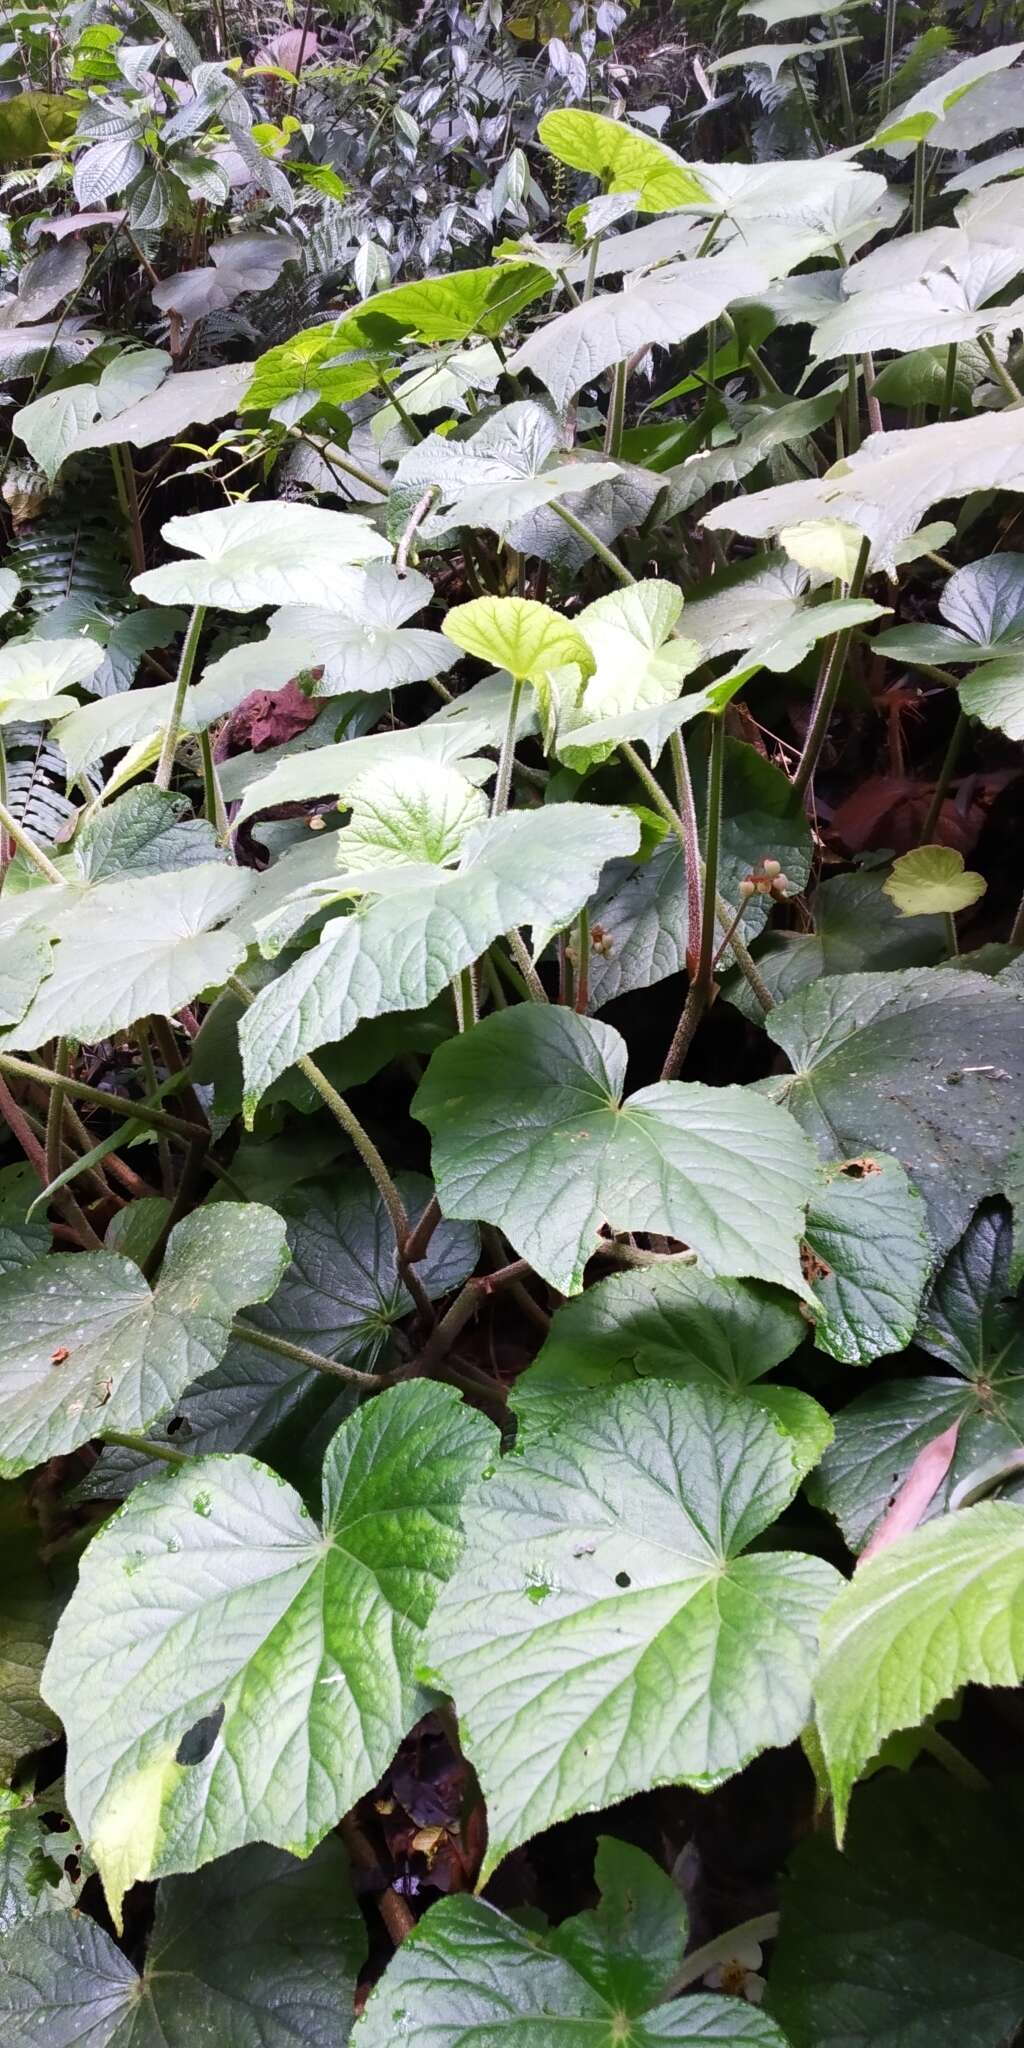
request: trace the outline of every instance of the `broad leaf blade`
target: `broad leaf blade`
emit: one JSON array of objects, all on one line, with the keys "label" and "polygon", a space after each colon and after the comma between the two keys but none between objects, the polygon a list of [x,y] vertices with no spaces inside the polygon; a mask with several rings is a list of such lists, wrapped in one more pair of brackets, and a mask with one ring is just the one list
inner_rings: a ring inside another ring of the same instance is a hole
[{"label": "broad leaf blade", "polygon": [[807,1146],[790,1120],[750,1116],[751,1096],[694,1084],[662,1083],[622,1101],[626,1047],[612,1028],[558,1009],[530,1006],[490,1016],[463,1038],[437,1050],[413,1106],[432,1133],[434,1175],[444,1213],[493,1222],[552,1285],[577,1293],[603,1223],[619,1230],[653,1230],[691,1245],[711,1272],[772,1280],[806,1295],[795,1254],[813,1173]]},{"label": "broad leaf blade", "polygon": [[264,1466],[244,1457],[202,1460],[139,1487],[85,1553],[78,1588],[55,1637],[47,1667],[46,1692],[69,1732],[68,1798],[90,1842],[115,1914],[125,1889],[138,1878],[192,1869],[245,1843],[263,1839],[305,1855],[375,1782],[423,1706],[413,1673],[436,1592],[458,1556],[461,1494],[492,1452],[492,1427],[447,1391],[421,1381],[385,1392],[341,1426],[324,1461],[324,1534],[292,1491]]},{"label": "broad leaf blade", "polygon": [[776,1551],[742,1558],[739,1553],[788,1504],[798,1480],[788,1440],[754,1403],[704,1387],[678,1388],[654,1382],[617,1389],[567,1419],[563,1430],[528,1442],[466,1501],[466,1556],[437,1605],[428,1640],[429,1672],[455,1699],[465,1750],[480,1776],[488,1811],[487,1875],[518,1844],[570,1814],[593,1810],[655,1783],[718,1784],[762,1748],[793,1739],[807,1715],[818,1620],[838,1580],[821,1560]]}]

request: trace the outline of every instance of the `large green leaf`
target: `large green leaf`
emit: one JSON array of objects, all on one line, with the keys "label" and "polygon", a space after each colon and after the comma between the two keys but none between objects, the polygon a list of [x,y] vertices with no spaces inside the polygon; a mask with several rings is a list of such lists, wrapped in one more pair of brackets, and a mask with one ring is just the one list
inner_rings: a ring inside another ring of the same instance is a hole
[{"label": "large green leaf", "polygon": [[984,726],[1001,731],[1014,741],[1024,740],[1024,649],[1018,655],[985,662],[968,678],[961,683],[959,691],[962,709],[970,716],[978,718]]},{"label": "large green leaf", "polygon": [[53,1912],[64,1914],[74,1905],[89,1870],[83,1869],[82,1846],[62,1809],[62,1799],[58,1789],[34,1793],[30,1790],[9,1791],[0,1787],[0,1937],[7,1935],[19,1922]]},{"label": "large green leaf", "polygon": [[578,108],[553,111],[545,115],[539,126],[540,141],[561,162],[599,178],[608,192],[636,194],[637,212],[662,213],[707,198],[700,176],[666,145],[622,122]]},{"label": "large green leaf", "polygon": [[249,689],[276,689],[303,671],[317,671],[315,682],[306,685],[312,696],[330,696],[352,691],[388,690],[443,673],[458,658],[449,641],[435,631],[409,627],[407,622],[433,600],[433,587],[426,577],[410,569],[401,577],[390,563],[376,562],[363,569],[339,569],[332,581],[329,606],[286,606],[271,618],[269,636],[261,642],[234,648],[204,670],[203,685],[214,686],[242,675]]},{"label": "large green leaf", "polygon": [[304,1864],[266,1847],[247,1848],[198,1878],[169,1880],[159,1887],[154,1922],[141,1975],[98,1924],[83,1914],[57,1913],[25,1923],[0,1944],[0,2023],[10,2048],[194,2048],[204,2036],[220,2048],[339,2048],[348,2038],[356,1981],[365,1953],[365,1930],[352,1893],[343,1848],[332,1839]]},{"label": "large green leaf", "polygon": [[983,79],[1012,65],[1024,50],[1024,43],[1017,43],[986,51],[964,59],[920,89],[903,105],[884,117],[867,146],[876,148],[903,142],[919,143],[927,139],[945,114]]},{"label": "large green leaf", "polygon": [[485,794],[456,770],[406,761],[397,767],[372,769],[354,783],[349,792],[350,819],[338,836],[338,858],[341,868],[364,874],[378,868],[398,869],[412,865],[449,866],[458,858],[474,831],[486,822],[490,810]]},{"label": "large green leaf", "polygon": [[970,419],[873,434],[858,451],[821,476],[734,498],[704,515],[703,525],[764,539],[795,523],[838,517],[871,537],[873,566],[894,571],[898,546],[916,530],[932,505],[943,499],[960,500],[976,490],[1024,491],[1024,411],[975,413]]},{"label": "large green leaf", "polygon": [[435,433],[408,449],[397,466],[391,516],[403,525],[427,486],[434,486],[437,513],[419,529],[429,538],[461,525],[486,526],[504,535],[530,514],[566,495],[578,495],[620,476],[620,466],[587,457],[571,459],[559,446],[562,439],[557,421],[536,401],[524,400],[505,407],[484,421],[466,441]]},{"label": "large green leaf", "polygon": [[796,1349],[807,1332],[806,1318],[788,1296],[759,1283],[714,1279],[697,1268],[668,1266],[621,1272],[591,1286],[557,1310],[550,1333],[535,1362],[518,1378],[512,1399],[520,1430],[545,1430],[565,1420],[571,1402],[588,1402],[591,1393],[649,1378],[743,1391],[793,1439],[796,1462],[806,1471],[817,1464],[833,1433],[828,1415],[812,1398],[791,1387],[756,1383]]},{"label": "large green leaf", "polygon": [[455,975],[474,962],[499,935],[522,923],[547,931],[563,929],[593,892],[604,860],[636,850],[640,833],[632,813],[570,804],[535,811],[507,813],[477,828],[463,849],[458,867],[377,868],[363,885],[376,893],[354,913],[328,922],[318,943],[261,993],[240,1024],[247,1115],[251,1116],[264,1091],[298,1056],[331,1041],[344,1039],[361,1018],[426,1007]]},{"label": "large green leaf", "polygon": [[825,978],[800,992],[771,1013],[765,1028],[789,1059],[795,1072],[757,1085],[786,1105],[827,1159],[875,1150],[895,1155],[924,1199],[933,1243],[941,1255],[957,1240],[979,1201],[1001,1189],[1006,1162],[1021,1132],[1024,1061],[1024,1010],[1017,990],[970,971],[918,969],[896,974],[859,974]]},{"label": "large green leaf", "polygon": [[544,604],[526,598],[485,596],[451,608],[444,621],[443,633],[459,647],[494,667],[507,669],[514,678],[536,680],[562,665],[576,663],[586,671],[592,666],[590,652],[576,625]]},{"label": "large green leaf", "polygon": [[802,442],[835,414],[840,394],[833,389],[809,399],[797,400],[773,408],[761,407],[744,412],[742,429],[737,439],[702,453],[697,453],[665,472],[669,493],[666,509],[667,517],[686,510],[704,498],[716,485],[736,486],[762,462],[772,457],[778,450]]},{"label": "large green leaf", "polygon": [[117,879],[91,893],[87,901],[72,908],[59,890],[32,892],[29,914],[45,934],[50,901],[60,922],[58,943],[51,957],[51,970],[19,1022],[3,1036],[4,1047],[36,1048],[65,1033],[90,1044],[122,1030],[149,1014],[172,1016],[205,988],[220,984],[240,963],[247,947],[233,931],[221,928],[252,892],[252,873],[217,862],[205,862],[184,871]]},{"label": "large green leaf", "polygon": [[41,1533],[30,1512],[23,1489],[12,1484],[0,1484],[0,1535],[5,1569],[0,1594],[0,1778],[5,1784],[24,1755],[45,1747],[56,1737],[59,1725],[40,1697],[39,1683],[45,1657],[62,1602],[59,1577],[54,1568],[45,1566],[40,1559]]},{"label": "large green leaf", "polygon": [[337,569],[389,555],[389,546],[362,514],[333,512],[307,505],[280,501],[239,502],[216,510],[174,517],[162,529],[164,539],[197,559],[172,562],[134,577],[132,588],[158,604],[209,605],[240,612],[287,604],[331,605]]},{"label": "large green leaf", "polygon": [[738,2048],[785,2048],[773,2023],[740,2002],[702,1994],[660,2007],[653,2003],[685,1936],[685,1906],[671,1881],[642,1852],[604,1836],[598,1843],[597,1874],[603,1895],[598,1906],[542,1934],[522,1926],[482,1900],[460,1895],[438,1901],[400,1948],[371,1997],[352,2038],[356,2048],[391,2048],[399,2040],[413,2048],[582,2048],[685,2048],[712,2041]]},{"label": "large green leaf", "polygon": [[493,1222],[549,1282],[566,1293],[578,1292],[601,1226],[664,1233],[692,1246],[711,1273],[761,1278],[808,1294],[799,1269],[798,1244],[814,1182],[813,1156],[791,1119],[762,1102],[770,1117],[750,1113],[755,1095],[668,1081],[642,1090],[623,1101],[626,1044],[611,1027],[556,1007],[527,1006],[489,1016],[464,1037],[438,1049],[414,1100],[414,1112],[432,1133],[434,1173],[444,1214]]},{"label": "large green leaf", "polygon": [[[351,785],[369,770],[412,759],[445,766],[458,762],[466,773],[475,750],[491,743],[490,723],[468,714],[397,731],[364,734],[358,737],[316,747],[311,751],[286,753],[260,776],[259,757],[254,757],[255,774],[242,795],[237,821],[242,822],[261,810],[318,797],[344,797]],[[492,772],[492,764],[486,763],[483,776]]]},{"label": "large green leaf", "polygon": [[241,1307],[272,1295],[287,1259],[284,1224],[275,1212],[258,1204],[222,1203],[187,1216],[172,1232],[160,1277],[152,1290],[131,1258],[105,1251],[53,1255],[0,1281],[0,1474],[17,1474],[110,1429],[136,1431],[167,1412],[187,1385],[217,1365],[227,1345],[232,1318]]},{"label": "large green leaf", "polygon": [[927,1523],[865,1561],[828,1610],[822,1632],[822,1658],[815,1684],[816,1715],[835,1808],[837,1833],[841,1841],[853,1786],[892,1732],[916,1728],[965,1683],[1015,1686],[1024,1674],[1024,1511],[1007,1503],[985,1502]]},{"label": "large green leaf", "polygon": [[711,1383],[733,1390],[745,1389],[790,1356],[807,1332],[806,1320],[792,1299],[758,1283],[714,1278],[693,1267],[670,1265],[619,1272],[603,1279],[558,1309],[541,1352],[515,1385],[515,1406],[524,1416],[535,1401],[545,1401],[545,1412],[553,1412],[556,1398],[640,1377]]},{"label": "large green leaf", "polygon": [[[394,1228],[379,1192],[366,1174],[342,1169],[326,1181],[306,1182],[277,1198],[291,1256],[272,1298],[247,1312],[244,1321],[254,1329],[370,1372],[387,1361],[392,1330],[413,1305],[399,1276]],[[148,1433],[193,1457],[232,1450],[268,1454],[312,1429],[327,1408],[340,1419],[337,1402],[355,1403],[357,1390],[235,1334],[219,1366],[185,1391],[162,1427]],[[416,1269],[422,1287],[432,1300],[453,1291],[472,1273],[479,1255],[479,1233],[470,1225],[441,1221]],[[110,1446],[80,1490],[89,1498],[116,1498],[159,1469],[143,1452]],[[433,1189],[424,1175],[399,1173],[395,1180],[413,1225],[426,1207]],[[270,1140],[279,1156],[281,1140]]]},{"label": "large green leaf", "polygon": [[465,1557],[438,1602],[428,1637],[428,1672],[456,1701],[463,1745],[480,1778],[489,1816],[485,1876],[517,1845],[571,1814],[594,1810],[654,1785],[684,1782],[706,1789],[721,1782],[762,1749],[794,1739],[807,1717],[819,1618],[839,1579],[821,1560],[777,1550],[739,1555],[788,1505],[799,1478],[789,1439],[754,1402],[710,1387],[647,1382],[595,1397],[552,1434],[528,1439],[465,1503]]},{"label": "large green leaf", "polygon": [[39,1182],[33,1168],[25,1162],[0,1169],[0,1277],[25,1266],[30,1266],[43,1257],[50,1247],[52,1233],[49,1223],[40,1211],[30,1218],[28,1212],[39,1192]]},{"label": "large green leaf", "polygon": [[79,1583],[56,1634],[46,1669],[45,1694],[68,1730],[68,1802],[94,1853],[115,1915],[124,1890],[137,1879],[197,1867],[247,1842],[263,1840],[305,1855],[375,1782],[425,1704],[414,1678],[423,1628],[458,1552],[461,1495],[494,1450],[493,1428],[447,1390],[419,1380],[384,1392],[341,1426],[324,1459],[323,1533],[292,1490],[267,1468],[243,1456],[201,1460],[140,1486],[85,1552]]},{"label": "large green leaf", "polygon": [[535,329],[510,359],[511,371],[531,370],[547,388],[561,411],[576,393],[613,365],[650,346],[674,346],[705,327],[735,300],[753,295],[764,285],[765,274],[756,262],[707,257],[664,266],[615,293],[597,295]]},{"label": "large green leaf", "polygon": [[946,665],[972,663],[1024,650],[1024,555],[1008,552],[982,558],[959,569],[947,582],[939,599],[939,614],[947,622],[945,626],[911,625],[878,635],[873,643],[876,652],[902,662]]},{"label": "large green leaf", "polygon": [[901,1487],[918,1453],[956,1422],[959,1434],[949,1469],[926,1510],[927,1517],[944,1512],[954,1488],[1011,1461],[1024,1443],[1024,1309],[1011,1299],[1012,1223],[1002,1204],[988,1204],[978,1211],[961,1243],[953,1249],[934,1283],[915,1340],[949,1369],[950,1377],[918,1372],[914,1377],[879,1382],[835,1417],[835,1439],[809,1485],[814,1498],[837,1518],[850,1549],[861,1550]]},{"label": "large green leaf", "polygon": [[851,2040],[870,2041],[873,2048],[999,2048],[1015,2034],[1024,2005],[1024,1943],[1015,1898],[1003,1875],[1015,1867],[1024,1808],[1020,1781],[1002,1782],[989,1794],[926,1771],[899,1780],[888,1774],[864,1787],[855,1804],[845,1847],[841,1855],[823,1832],[812,1832],[799,1844],[783,1886],[780,1935],[771,1962],[768,2004],[794,2048],[850,2048]]},{"label": "large green leaf", "polygon": [[253,375],[252,363],[228,363],[194,371],[179,371],[165,378],[156,389],[134,399],[111,416],[104,411],[102,385],[95,387],[101,417],[92,424],[83,426],[75,440],[74,453],[127,443],[140,448],[176,439],[194,424],[206,425],[240,410]]},{"label": "large green leaf", "polygon": [[90,639],[38,639],[13,643],[0,651],[0,726],[23,719],[53,719],[75,708],[77,699],[59,693],[88,682],[103,662],[103,649]]},{"label": "large green leaf", "polygon": [[934,1261],[923,1201],[896,1159],[868,1155],[825,1169],[825,1185],[812,1202],[808,1215],[806,1238],[815,1259],[814,1288],[822,1312],[815,1330],[817,1346],[849,1364],[867,1364],[877,1357],[902,1350],[913,1337],[922,1296]]}]

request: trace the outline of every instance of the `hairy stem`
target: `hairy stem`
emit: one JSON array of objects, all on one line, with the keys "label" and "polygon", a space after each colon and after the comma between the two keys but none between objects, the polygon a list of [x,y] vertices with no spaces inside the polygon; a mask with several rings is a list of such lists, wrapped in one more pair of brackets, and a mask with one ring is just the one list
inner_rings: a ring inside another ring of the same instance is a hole
[{"label": "hairy stem", "polygon": [[938,822],[967,733],[969,721],[964,713],[960,712],[954,725],[940,769],[930,804],[922,826],[918,845],[928,845],[934,843],[934,835]]},{"label": "hairy stem", "polygon": [[[793,778],[793,786],[797,795],[803,797],[811,785],[842,682],[851,632],[848,628],[833,637],[823,663],[803,750]],[[865,579],[870,551],[870,539],[866,534],[862,541],[856,565],[847,592],[848,597],[858,597]]]},{"label": "hairy stem", "polygon": [[101,1440],[103,1444],[127,1449],[146,1457],[174,1467],[182,1467],[191,1462],[189,1456],[168,1445],[156,1442],[142,1435],[112,1430],[104,1430]]},{"label": "hairy stem", "polygon": [[497,817],[507,809],[513,769],[519,708],[524,685],[522,678],[514,678],[509,703],[508,717],[500,751],[491,812],[492,817]]},{"label": "hairy stem", "polygon": [[0,800],[0,828],[50,882],[61,884],[62,876],[47,854],[38,846],[18,820],[12,814],[5,803]]},{"label": "hairy stem", "polygon": [[[398,1263],[401,1277],[419,1312],[431,1325],[435,1320],[433,1307],[418,1278],[405,1260],[403,1248],[409,1235],[409,1219],[399,1191],[377,1147],[355,1113],[309,1055],[299,1055],[294,1063],[304,1075],[354,1145],[376,1186],[392,1223],[398,1254]],[[226,986],[247,1009],[254,1000],[252,992],[237,976],[229,976]]]},{"label": "hairy stem", "polygon": [[681,1068],[701,1017],[707,1007],[712,991],[721,818],[724,753],[724,718],[719,715],[711,718],[711,743],[708,772],[702,912],[698,963],[691,980],[684,1008],[662,1069],[662,1080],[674,1079]]},{"label": "hairy stem", "polygon": [[169,787],[178,742],[186,695],[193,671],[206,608],[198,604],[193,609],[181,652],[171,713],[164,735],[154,779],[156,788],[165,789]]},{"label": "hairy stem", "polygon": [[232,1336],[270,1354],[288,1359],[296,1364],[374,1391],[379,1390],[382,1384],[381,1376],[359,1370],[305,1346],[299,1345],[248,1323],[237,1316],[232,1323]]}]

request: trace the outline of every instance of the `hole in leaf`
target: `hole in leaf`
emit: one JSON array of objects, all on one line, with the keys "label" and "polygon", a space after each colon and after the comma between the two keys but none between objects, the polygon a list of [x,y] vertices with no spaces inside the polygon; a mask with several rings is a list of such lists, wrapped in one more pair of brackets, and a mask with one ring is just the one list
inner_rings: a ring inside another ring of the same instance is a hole
[{"label": "hole in leaf", "polygon": [[868,1157],[863,1157],[845,1162],[840,1168],[841,1176],[858,1180],[880,1174],[882,1168],[876,1161]]},{"label": "hole in leaf", "polygon": [[621,1588],[628,1588],[631,1584],[631,1578],[629,1574],[623,1570],[615,1574],[615,1584]]},{"label": "hole in leaf", "polygon": [[222,1702],[214,1712],[199,1719],[181,1738],[175,1756],[175,1761],[183,1765],[194,1766],[203,1762],[210,1755],[224,1719],[225,1708]]}]

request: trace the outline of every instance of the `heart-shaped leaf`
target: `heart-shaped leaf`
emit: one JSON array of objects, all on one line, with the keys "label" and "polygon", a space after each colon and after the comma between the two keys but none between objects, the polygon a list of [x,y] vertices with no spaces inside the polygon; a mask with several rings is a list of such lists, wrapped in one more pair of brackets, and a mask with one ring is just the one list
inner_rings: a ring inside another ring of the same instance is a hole
[{"label": "heart-shaped leaf", "polygon": [[[289,1487],[267,1468],[245,1457],[199,1460],[139,1487],[86,1551],[77,1590],[54,1637],[43,1688],[68,1730],[68,1801],[93,1850],[115,1916],[126,1887],[141,1878],[194,1868],[249,1842],[263,1840],[305,1855],[376,1781],[425,1703],[413,1676],[425,1623],[458,1553],[461,1495],[494,1450],[494,1429],[448,1390],[420,1381],[385,1392],[342,1425],[324,1459],[323,1531]],[[145,1665],[146,1686],[130,1684],[130,1674]]]},{"label": "heart-shaped leaf", "polygon": [[273,1294],[288,1257],[283,1220],[261,1204],[224,1203],[192,1214],[174,1228],[158,1281],[152,1290],[132,1259],[105,1250],[81,1255],[59,1254],[7,1275],[0,1283],[0,1474],[18,1474],[109,1429],[137,1431],[167,1412],[187,1385],[218,1365],[238,1309]]},{"label": "heart-shaped leaf", "polygon": [[485,1877],[517,1846],[556,1821],[615,1802],[654,1782],[712,1787],[763,1748],[794,1739],[807,1716],[819,1618],[840,1580],[822,1560],[780,1551],[740,1555],[787,1504],[799,1480],[789,1440],[754,1402],[706,1386],[682,1388],[648,1381],[593,1398],[554,1432],[526,1440],[465,1502],[466,1556],[437,1603],[428,1637],[428,1670],[455,1700],[464,1748],[480,1779],[489,1814]]},{"label": "heart-shaped leaf", "polygon": [[884,892],[892,901],[902,916],[911,917],[941,914],[953,915],[979,900],[987,888],[984,876],[965,869],[963,855],[956,849],[942,845],[929,845],[919,847],[897,858],[884,885]]},{"label": "heart-shaped leaf", "polygon": [[433,1167],[443,1213],[494,1223],[549,1282],[568,1294],[578,1292],[601,1225],[666,1234],[692,1246],[711,1273],[768,1279],[807,1296],[799,1268],[798,1244],[814,1182],[813,1156],[793,1122],[762,1101],[771,1116],[750,1115],[754,1095],[689,1083],[661,1083],[623,1099],[626,1044],[611,1027],[558,1008],[525,1007],[487,1017],[466,1036],[438,1049],[414,1100],[414,1112],[431,1132]]},{"label": "heart-shaped leaf", "polygon": [[338,567],[368,562],[390,553],[388,544],[361,514],[332,512],[302,504],[271,501],[238,503],[212,511],[174,517],[163,527],[163,539],[198,559],[173,562],[134,577],[132,588],[158,604],[204,605],[245,613],[271,605],[330,604]]},{"label": "heart-shaped leaf", "polygon": [[136,2048],[144,2041],[182,2048],[213,2028],[223,2044],[258,2042],[265,2048],[334,2048],[347,2038],[346,2021],[365,1951],[365,1933],[340,1843],[333,1839],[303,1863],[264,1847],[247,1848],[194,1880],[170,1880],[159,1886],[154,1923],[141,1976],[102,1928],[84,1914],[56,1913],[26,1923],[0,1943],[0,2018],[9,2042],[65,2043],[65,2048]]}]

